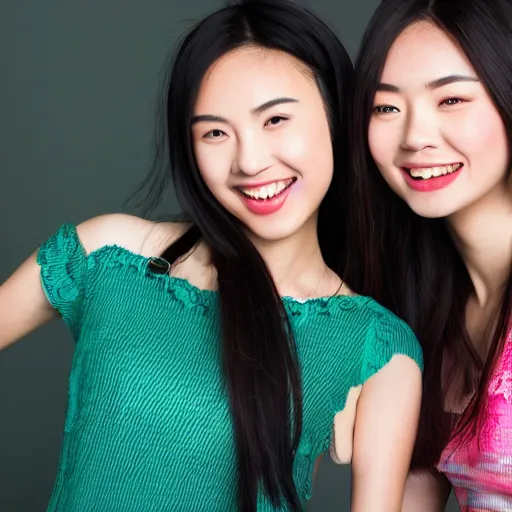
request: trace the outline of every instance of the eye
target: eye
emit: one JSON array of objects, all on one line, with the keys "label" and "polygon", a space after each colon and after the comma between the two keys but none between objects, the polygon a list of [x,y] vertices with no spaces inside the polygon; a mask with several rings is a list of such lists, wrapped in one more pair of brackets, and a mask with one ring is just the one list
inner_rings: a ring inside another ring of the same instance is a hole
[{"label": "eye", "polygon": [[451,106],[459,104],[465,102],[463,99],[455,97],[451,97],[444,100],[440,103],[440,105]]},{"label": "eye", "polygon": [[225,133],[218,129],[214,129],[204,135],[204,138],[215,139],[221,138]]},{"label": "eye", "polygon": [[285,120],[289,119],[283,116],[273,116],[268,120],[266,121],[265,126],[275,126],[279,124],[281,124],[282,121],[287,121]]},{"label": "eye", "polygon": [[399,111],[396,107],[389,105],[378,105],[373,108],[373,113],[376,114],[381,114],[398,113]]}]

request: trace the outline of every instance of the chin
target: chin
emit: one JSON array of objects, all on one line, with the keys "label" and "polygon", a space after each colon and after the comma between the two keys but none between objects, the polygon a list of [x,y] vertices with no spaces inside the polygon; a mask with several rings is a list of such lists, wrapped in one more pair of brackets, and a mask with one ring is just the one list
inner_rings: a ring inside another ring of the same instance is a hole
[{"label": "chin", "polygon": [[453,205],[442,205],[437,202],[437,203],[432,202],[430,205],[428,202],[413,202],[415,203],[408,202],[408,205],[412,211],[421,217],[434,219],[439,218],[445,218],[451,215],[457,211],[457,208]]},{"label": "chin", "polygon": [[271,216],[266,219],[259,222],[247,223],[246,225],[250,238],[255,237],[264,242],[276,242],[287,239],[298,233],[304,226],[304,223],[299,221],[297,218],[291,219],[288,222],[283,219],[277,220],[272,220]]}]

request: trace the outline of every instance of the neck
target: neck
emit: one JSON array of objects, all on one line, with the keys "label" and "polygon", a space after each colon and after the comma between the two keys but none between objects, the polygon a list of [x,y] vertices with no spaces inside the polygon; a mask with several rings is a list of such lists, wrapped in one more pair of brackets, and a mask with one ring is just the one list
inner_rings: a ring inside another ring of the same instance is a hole
[{"label": "neck", "polygon": [[320,249],[317,232],[317,216],[313,215],[297,233],[285,239],[274,241],[263,240],[249,235],[253,243],[265,261],[274,280],[277,289],[281,296],[287,296],[299,298],[306,298],[334,294],[336,283],[341,283],[338,277],[325,265]]},{"label": "neck", "polygon": [[512,255],[512,179],[508,184],[495,189],[481,200],[449,217],[448,222],[453,238],[464,261],[474,286],[476,296],[481,306],[485,305],[504,285],[510,274]]}]

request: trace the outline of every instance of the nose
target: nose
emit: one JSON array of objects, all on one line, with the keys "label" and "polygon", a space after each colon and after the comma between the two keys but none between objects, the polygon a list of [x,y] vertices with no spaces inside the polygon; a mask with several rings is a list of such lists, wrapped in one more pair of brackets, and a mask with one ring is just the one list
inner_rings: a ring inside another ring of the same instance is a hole
[{"label": "nose", "polygon": [[437,146],[437,129],[434,115],[431,115],[427,112],[410,111],[407,116],[404,128],[401,146],[403,150],[411,152],[417,152],[429,147],[432,148]]},{"label": "nose", "polygon": [[237,153],[234,161],[233,172],[238,173],[242,173],[249,176],[253,176],[258,174],[271,166],[271,153],[264,136],[254,132],[238,138]]}]

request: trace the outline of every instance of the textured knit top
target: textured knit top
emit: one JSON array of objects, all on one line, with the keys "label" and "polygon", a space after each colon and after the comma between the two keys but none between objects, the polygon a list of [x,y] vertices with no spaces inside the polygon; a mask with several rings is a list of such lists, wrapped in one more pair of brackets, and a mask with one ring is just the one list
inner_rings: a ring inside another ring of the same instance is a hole
[{"label": "textured knit top", "polygon": [[449,443],[442,454],[438,469],[444,473],[452,484],[462,512],[512,512],[512,331],[510,331],[502,354],[493,375],[488,389],[486,411],[478,436],[473,437],[469,442],[461,444],[456,441]]},{"label": "textured knit top", "polygon": [[[234,512],[237,508],[237,472],[235,443],[228,399],[222,375],[218,292],[198,289],[185,280],[152,271],[152,260],[118,246],[104,246],[86,256],[73,225],[65,224],[41,246],[38,255],[42,284],[48,299],[72,332],[76,344],[69,380],[69,394],[59,466],[48,512]],[[408,355],[422,368],[422,352],[414,335],[407,325],[371,299],[359,296],[335,296],[304,301],[282,298],[291,321],[297,345],[303,385],[303,430],[294,465],[294,477],[299,495],[304,503],[310,498],[315,460],[329,449],[334,415],[343,408],[350,388],[362,384],[380,369],[396,354]],[[275,511],[263,494],[258,500],[258,512]]]}]

